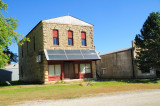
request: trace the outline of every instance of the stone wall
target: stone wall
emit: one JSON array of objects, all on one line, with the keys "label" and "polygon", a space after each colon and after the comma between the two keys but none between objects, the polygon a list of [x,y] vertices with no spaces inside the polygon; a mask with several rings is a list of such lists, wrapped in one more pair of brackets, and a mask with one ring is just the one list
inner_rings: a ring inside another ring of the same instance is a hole
[{"label": "stone wall", "polygon": [[[44,58],[43,47],[43,36],[42,23],[40,23],[32,30],[31,30],[27,36],[30,40],[30,42],[24,42],[23,47],[21,46],[19,46],[19,74],[20,72],[19,76],[21,81],[28,82],[43,82],[43,76],[44,78],[43,71],[43,62],[41,63],[36,62],[36,56],[40,54],[42,54],[42,58]],[[22,55],[22,47],[23,49],[23,58]],[[34,41],[35,43],[35,50],[34,47]]]},{"label": "stone wall", "polygon": [[97,65],[98,73],[102,78],[133,78],[132,56],[132,50],[124,50],[126,51],[117,52],[109,54],[101,55],[101,60],[97,61]]},{"label": "stone wall", "polygon": [[[154,70],[150,70],[150,72],[146,73],[142,73],[142,71],[138,69],[138,67],[136,63],[134,61],[134,68],[135,78],[156,78],[156,71]],[[133,54],[133,58],[136,58],[138,50],[137,52],[137,49],[135,43],[135,41],[132,41]]]},{"label": "stone wall", "polygon": [[[43,22],[43,28],[44,40],[43,44],[44,42],[44,49],[48,49],[61,50],[59,49],[64,50],[71,50],[82,49],[80,50],[84,49],[86,50],[87,49],[94,49],[93,32],[93,27],[89,26],[70,25],[64,24],[48,23]],[[53,35],[52,33],[53,29],[54,29],[58,30],[59,34],[59,46],[54,46],[53,43]],[[73,32],[73,46],[68,46],[68,30],[74,31]],[[81,33],[82,31],[86,32],[86,42],[87,46],[82,46],[81,43]]]}]

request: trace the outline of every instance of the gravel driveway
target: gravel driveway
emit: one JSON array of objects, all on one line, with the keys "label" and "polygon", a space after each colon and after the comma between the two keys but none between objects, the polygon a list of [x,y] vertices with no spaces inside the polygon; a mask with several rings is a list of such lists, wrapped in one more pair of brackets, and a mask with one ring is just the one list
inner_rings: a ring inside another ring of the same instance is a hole
[{"label": "gravel driveway", "polygon": [[24,104],[20,104],[16,106],[160,106],[160,90],[158,89],[156,90],[151,90],[137,91],[125,92],[110,94],[105,94],[93,97],[87,97],[72,99],[54,100],[47,100],[35,101],[25,102]]}]

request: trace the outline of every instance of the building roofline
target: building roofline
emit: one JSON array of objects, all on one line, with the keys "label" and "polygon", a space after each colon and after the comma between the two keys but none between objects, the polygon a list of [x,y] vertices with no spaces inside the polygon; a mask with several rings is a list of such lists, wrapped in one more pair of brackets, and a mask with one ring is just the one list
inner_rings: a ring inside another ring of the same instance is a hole
[{"label": "building roofline", "polygon": [[[42,21],[42,20],[38,22],[39,23],[35,25],[29,32],[30,33],[27,33],[25,37],[26,37],[38,26]],[[20,41],[21,42],[23,39]]]},{"label": "building roofline", "polygon": [[[38,25],[44,21],[45,20],[42,20],[38,22],[39,23],[35,25],[29,32],[30,33],[27,33],[25,37],[27,37]],[[93,26],[94,26],[94,25],[80,19],[72,16],[70,15],[68,16],[70,16],[84,22],[89,24]],[[60,17],[64,17],[65,16],[60,16]],[[24,39],[20,40],[21,43],[22,40]],[[55,17],[58,18],[59,18],[59,17]],[[50,18],[53,19],[55,18]],[[45,19],[48,20],[50,19]],[[68,15],[64,15],[66,16]]]},{"label": "building roofline", "polygon": [[[77,19],[81,21],[84,21],[80,19],[72,16],[70,15],[68,16],[70,16]],[[85,22],[93,26],[95,25],[89,23],[85,21],[83,22]]]},{"label": "building roofline", "polygon": [[[79,20],[91,25],[94,26],[94,25],[82,20],[73,16],[69,15],[64,15],[66,16],[59,16],[61,17],[70,16]],[[58,18],[60,17],[54,17],[56,18],[45,19],[48,20]],[[43,19],[42,21],[44,21]],[[84,26],[86,26],[85,24]]]},{"label": "building roofline", "polygon": [[8,65],[1,69],[18,69],[19,68],[18,65],[19,67],[19,62],[15,63]]},{"label": "building roofline", "polygon": [[100,56],[110,54],[120,52],[128,50],[131,50],[132,48],[133,47],[128,47],[126,48],[120,49],[113,51],[101,54],[100,55]]}]

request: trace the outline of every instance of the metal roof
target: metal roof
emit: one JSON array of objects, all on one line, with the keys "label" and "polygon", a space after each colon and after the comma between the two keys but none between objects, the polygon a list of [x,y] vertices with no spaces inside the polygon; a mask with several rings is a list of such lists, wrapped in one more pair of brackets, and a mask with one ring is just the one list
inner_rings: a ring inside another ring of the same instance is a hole
[{"label": "metal roof", "polygon": [[56,23],[67,24],[77,25],[88,26],[93,26],[93,25],[88,23],[76,18],[69,15],[68,16],[64,16],[50,19],[44,20],[42,22],[52,23]]},{"label": "metal roof", "polygon": [[131,47],[127,47],[129,48],[125,48],[113,51],[101,54],[100,53],[100,57],[102,55],[112,54],[113,53],[125,51],[127,50],[131,50],[133,48]]},{"label": "metal roof", "polygon": [[95,50],[44,50],[46,58],[48,59],[46,60],[96,60],[100,59],[99,55],[98,54]]},{"label": "metal roof", "polygon": [[3,69],[18,69],[19,67],[19,63],[13,63],[15,64],[11,64],[4,67]]}]

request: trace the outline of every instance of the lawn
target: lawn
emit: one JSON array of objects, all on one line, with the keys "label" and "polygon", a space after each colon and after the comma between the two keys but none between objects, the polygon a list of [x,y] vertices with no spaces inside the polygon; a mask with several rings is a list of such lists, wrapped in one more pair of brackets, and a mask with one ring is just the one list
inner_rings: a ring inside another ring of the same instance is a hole
[{"label": "lawn", "polygon": [[69,99],[86,96],[91,96],[96,95],[100,93],[109,93],[125,91],[141,90],[148,89],[160,89],[160,79],[154,80],[144,79],[146,80],[125,80],[121,79],[123,80],[106,80],[102,82],[94,81],[89,81],[89,85],[92,85],[90,86],[86,86],[82,83],[86,83],[87,82],[82,82],[79,84],[60,84],[62,83],[49,85],[32,84],[28,85],[14,82],[12,86],[0,86],[0,105],[4,105],[15,104],[18,102],[20,102],[32,100],[39,100],[58,99]]}]

